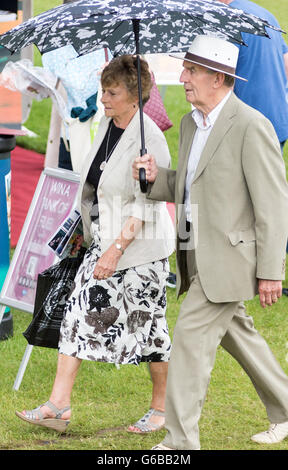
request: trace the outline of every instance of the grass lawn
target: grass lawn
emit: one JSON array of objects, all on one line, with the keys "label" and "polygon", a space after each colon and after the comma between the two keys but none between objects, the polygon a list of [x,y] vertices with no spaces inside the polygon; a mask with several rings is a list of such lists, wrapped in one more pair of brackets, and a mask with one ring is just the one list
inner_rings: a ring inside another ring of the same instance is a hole
[{"label": "grass lawn", "polygon": [[[142,416],[148,410],[151,394],[151,383],[146,365],[134,366],[121,366],[119,370],[113,365],[84,361],[74,386],[72,399],[73,415],[71,424],[66,435],[60,436],[55,432],[31,426],[18,420],[13,411],[33,408],[48,399],[55,374],[57,354],[55,350],[35,347],[33,351],[21,385],[17,392],[12,389],[27,343],[22,333],[31,321],[31,314],[12,309],[14,324],[14,337],[0,343],[0,450],[126,450],[149,449],[164,437],[166,431],[160,431],[155,434],[141,436],[125,432],[126,427]],[[200,424],[201,445],[203,450],[267,450],[267,447],[256,444],[249,440],[251,435],[268,427],[265,410],[247,376],[234,360],[221,348],[219,348]],[[282,297],[277,304],[268,309],[261,309],[258,298],[247,303],[248,313],[253,316],[256,327],[267,340],[284,370],[288,373],[288,330],[287,321],[288,297]],[[51,107],[51,102],[47,100],[39,103],[34,101],[29,120],[25,125],[39,135],[38,139],[19,139],[17,143],[45,153]],[[166,87],[165,104],[170,118],[175,124],[166,134],[173,160],[173,167],[176,168],[177,156],[178,128],[181,117],[189,108],[185,101],[182,87]],[[288,30],[288,0],[259,0],[255,2],[271,10],[279,20],[282,28]],[[167,315],[171,336],[176,320],[181,299],[176,299],[175,290],[168,288],[168,304]],[[34,0],[34,8],[35,14],[61,3],[55,0]],[[268,448],[274,450],[281,449],[288,450],[288,439],[282,443]],[[42,61],[39,53],[35,50],[35,63],[39,65]],[[171,258],[171,270],[175,271],[175,254]],[[288,143],[285,149],[284,156],[286,163],[288,156]],[[187,359],[187,372],[190,365]]]}]

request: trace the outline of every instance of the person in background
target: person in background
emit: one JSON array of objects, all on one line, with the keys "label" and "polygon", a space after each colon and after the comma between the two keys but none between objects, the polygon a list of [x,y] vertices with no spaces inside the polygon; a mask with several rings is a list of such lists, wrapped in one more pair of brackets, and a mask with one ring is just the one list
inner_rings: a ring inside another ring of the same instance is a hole
[{"label": "person in background", "polygon": [[219,343],[238,361],[250,378],[266,409],[270,425],[269,430],[251,436],[254,442],[270,444],[279,442],[288,436],[288,378],[273,355],[266,342],[254,327],[252,318],[247,315],[244,302],[259,294],[260,305],[264,308],[276,303],[282,292],[282,281],[285,277],[285,252],[288,230],[288,188],[284,163],[276,133],[270,121],[261,113],[239,100],[233,92],[234,80],[242,78],[235,74],[239,50],[235,45],[218,38],[199,35],[194,40],[184,59],[180,80],[184,86],[187,101],[193,105],[194,110],[183,117],[180,128],[179,159],[177,170],[161,168],[151,154],[136,159],[133,165],[133,175],[137,180],[139,168],[144,167],[149,185],[147,197],[152,200],[163,200],[176,203],[177,242],[176,249],[178,294],[187,293],[181,305],[173,336],[173,345],[169,364],[165,410],[165,426],[168,432],[163,441],[154,450],[198,450],[200,446],[198,423],[201,415]]},{"label": "person in background", "polygon": [[[101,76],[102,98],[105,114],[101,121],[91,150],[83,163],[79,189],[78,205],[81,212],[85,241],[90,245],[75,279],[75,287],[67,304],[60,332],[58,366],[51,396],[45,404],[33,410],[15,413],[19,418],[33,424],[64,431],[71,419],[70,397],[76,374],[83,359],[118,364],[139,364],[146,361],[149,365],[152,382],[152,397],[150,409],[140,420],[128,428],[129,432],[144,433],[160,430],[165,423],[164,409],[168,363],[171,345],[165,314],[166,310],[166,281],[169,271],[168,257],[173,253],[175,245],[174,227],[165,203],[155,201],[148,203],[138,184],[132,177],[132,162],[139,153],[141,139],[138,103],[137,58],[133,56],[122,56],[111,61],[104,69]],[[163,167],[170,167],[170,156],[168,146],[162,130],[144,113],[144,121],[146,145],[150,152],[159,154],[158,164]],[[141,59],[141,73],[143,102],[148,101],[152,82],[147,62]]]},{"label": "person in background", "polygon": [[[249,105],[259,111],[270,120],[274,127],[280,143],[283,152],[285,142],[288,137],[288,98],[287,94],[288,70],[288,46],[279,32],[269,28],[269,38],[265,37],[261,37],[247,33],[243,33],[242,37],[246,45],[239,46],[239,56],[236,71],[237,74],[247,79],[247,82],[237,80],[234,89],[236,96]],[[280,28],[279,21],[266,9],[249,0],[217,0],[233,8],[237,8],[266,20],[272,25]]]},{"label": "person in background", "polygon": [[[79,118],[79,121],[84,123],[97,112],[97,97],[100,81],[101,71],[103,67],[112,57],[109,49],[100,49],[79,57],[72,45],[68,45],[61,48],[42,54],[42,59],[43,67],[59,79],[67,95],[67,117]],[[71,156],[69,146],[69,126],[63,121],[62,134],[60,139],[58,167],[69,170],[73,170]]]}]

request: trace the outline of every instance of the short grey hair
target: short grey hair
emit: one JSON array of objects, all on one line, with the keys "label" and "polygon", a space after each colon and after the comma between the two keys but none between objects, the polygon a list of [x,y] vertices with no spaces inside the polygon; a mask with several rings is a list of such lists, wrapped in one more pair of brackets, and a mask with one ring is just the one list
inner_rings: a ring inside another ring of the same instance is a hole
[{"label": "short grey hair", "polygon": [[[235,83],[235,79],[234,77],[224,73],[225,72],[220,72],[225,74],[224,83],[224,85],[230,88],[232,88],[233,87]],[[212,74],[214,74],[218,72],[212,69],[207,68],[207,73]]]}]

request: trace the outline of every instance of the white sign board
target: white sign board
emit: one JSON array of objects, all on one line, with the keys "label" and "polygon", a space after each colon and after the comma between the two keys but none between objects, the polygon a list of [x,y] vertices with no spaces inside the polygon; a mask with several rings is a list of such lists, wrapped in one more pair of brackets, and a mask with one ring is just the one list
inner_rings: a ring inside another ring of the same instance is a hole
[{"label": "white sign board", "polygon": [[[0,304],[17,308],[21,310],[33,313],[38,274],[54,264],[57,258],[56,254],[49,248],[48,243],[57,230],[73,210],[79,185],[79,175],[69,170],[45,168],[41,175],[27,215],[7,274],[0,295]],[[2,319],[0,314],[0,324]]]}]

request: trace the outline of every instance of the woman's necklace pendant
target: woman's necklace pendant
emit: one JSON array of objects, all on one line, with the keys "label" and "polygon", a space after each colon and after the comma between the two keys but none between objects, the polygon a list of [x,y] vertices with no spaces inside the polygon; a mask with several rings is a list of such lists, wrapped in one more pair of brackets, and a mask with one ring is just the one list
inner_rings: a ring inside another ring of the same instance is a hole
[{"label": "woman's necklace pendant", "polygon": [[106,161],[103,161],[100,165],[100,170],[103,171],[106,165]]}]

